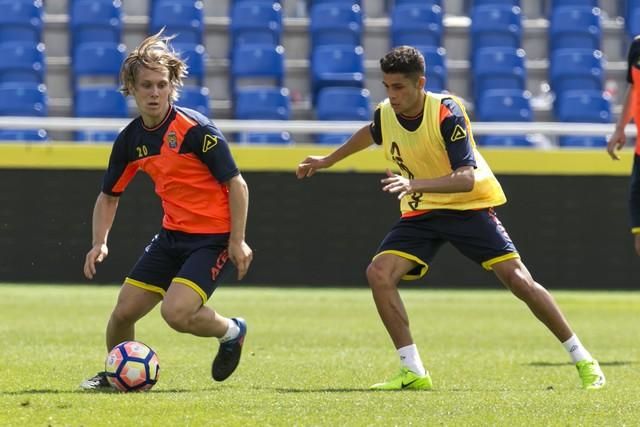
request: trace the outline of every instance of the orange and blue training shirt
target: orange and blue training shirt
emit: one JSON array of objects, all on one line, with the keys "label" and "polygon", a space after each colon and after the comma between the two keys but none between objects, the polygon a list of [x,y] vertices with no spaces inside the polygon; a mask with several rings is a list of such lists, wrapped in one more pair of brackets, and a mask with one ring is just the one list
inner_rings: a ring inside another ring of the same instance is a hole
[{"label": "orange and blue training shirt", "polygon": [[225,184],[239,172],[223,134],[208,118],[193,110],[172,106],[163,121],[155,128],[147,128],[140,117],[133,120],[118,136],[113,146],[108,167],[103,180],[102,191],[108,195],[120,196],[137,172],[141,170],[148,174],[154,183],[156,194],[160,197],[164,214],[162,224],[163,228],[189,233],[217,234],[230,232],[230,214],[228,189]]}]

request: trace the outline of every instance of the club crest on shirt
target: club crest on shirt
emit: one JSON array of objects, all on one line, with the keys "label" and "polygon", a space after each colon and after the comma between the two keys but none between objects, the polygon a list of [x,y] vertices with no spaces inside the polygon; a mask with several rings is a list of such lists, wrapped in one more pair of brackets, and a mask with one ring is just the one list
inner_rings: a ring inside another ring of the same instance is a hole
[{"label": "club crest on shirt", "polygon": [[175,132],[176,131],[171,131],[167,134],[166,138],[169,148],[174,149],[178,146],[177,136]]},{"label": "club crest on shirt", "polygon": [[212,149],[217,145],[218,141],[218,137],[213,135],[207,134],[204,138],[203,142],[202,151],[204,153]]}]

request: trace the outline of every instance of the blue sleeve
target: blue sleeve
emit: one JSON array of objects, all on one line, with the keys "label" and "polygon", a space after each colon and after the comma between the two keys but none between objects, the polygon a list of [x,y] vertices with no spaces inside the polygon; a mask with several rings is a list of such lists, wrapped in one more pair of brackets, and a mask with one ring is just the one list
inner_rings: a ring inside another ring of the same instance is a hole
[{"label": "blue sleeve", "polygon": [[440,117],[440,128],[452,170],[455,170],[463,166],[471,166],[476,167],[476,163],[472,146],[469,139],[465,116],[460,106],[452,98],[444,98],[441,103],[445,108],[441,108]]},{"label": "blue sleeve", "polygon": [[113,145],[109,160],[108,166],[103,178],[102,191],[106,194],[119,197],[132,177],[123,177],[130,163],[129,155],[128,154],[125,133],[123,130],[117,137]]},{"label": "blue sleeve", "polygon": [[188,132],[187,137],[191,150],[205,163],[210,171],[217,181],[223,183],[240,174],[240,172],[233,158],[228,144],[223,134],[215,125],[197,125]]}]

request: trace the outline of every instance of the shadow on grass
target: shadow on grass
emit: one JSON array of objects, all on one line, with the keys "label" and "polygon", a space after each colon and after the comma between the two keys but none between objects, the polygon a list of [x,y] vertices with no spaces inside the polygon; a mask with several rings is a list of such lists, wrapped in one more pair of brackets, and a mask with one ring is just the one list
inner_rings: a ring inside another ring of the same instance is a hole
[{"label": "shadow on grass", "polygon": [[[571,362],[547,362],[541,361],[543,362],[531,362],[524,365],[539,367],[562,366],[568,365],[572,366],[575,364]],[[634,365],[638,362],[632,361],[605,361],[603,362],[599,362],[599,366],[621,366]]]},{"label": "shadow on grass", "polygon": [[276,388],[275,391],[279,393],[339,393],[362,392],[373,392],[375,393],[380,391],[375,390],[371,390],[367,388],[327,388],[311,389],[289,388]]},{"label": "shadow on grass", "polygon": [[[84,394],[88,395],[97,394],[123,394],[125,393],[115,390],[98,390],[88,391],[79,389],[75,390],[38,389],[27,389],[29,390],[9,391],[0,391],[0,396],[11,396],[47,394]],[[200,391],[207,391],[205,390],[177,389],[168,389],[164,390],[152,390],[143,392],[149,394],[178,393],[188,393]],[[137,392],[131,392],[135,394]]]}]

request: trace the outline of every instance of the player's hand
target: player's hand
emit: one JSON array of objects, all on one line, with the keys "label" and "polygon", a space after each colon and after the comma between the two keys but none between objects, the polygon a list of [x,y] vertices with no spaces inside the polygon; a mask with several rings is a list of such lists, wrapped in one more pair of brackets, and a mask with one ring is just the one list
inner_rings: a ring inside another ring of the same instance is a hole
[{"label": "player's hand", "polygon": [[244,240],[243,241],[237,242],[230,241],[228,246],[229,258],[236,267],[238,274],[237,278],[240,280],[245,276],[248,270],[253,258],[253,251]]},{"label": "player's hand", "polygon": [[299,180],[306,177],[311,177],[319,169],[325,169],[333,165],[327,160],[325,156],[309,156],[299,164],[296,171],[296,175]]},{"label": "player's hand", "polygon": [[624,128],[616,128],[616,129],[610,138],[607,145],[607,152],[613,160],[618,160],[620,159],[616,151],[619,151],[625,145],[626,141],[626,137],[624,132]]},{"label": "player's hand", "polygon": [[637,234],[634,234],[635,239],[634,240],[634,244],[637,255],[640,256],[640,233],[635,233]]},{"label": "player's hand", "polygon": [[391,193],[398,193],[398,199],[402,199],[406,195],[415,192],[411,185],[411,181],[408,179],[399,175],[393,173],[388,169],[386,170],[387,178],[381,179],[381,183],[385,185],[381,190]]},{"label": "player's hand", "polygon": [[108,255],[108,248],[106,244],[97,244],[88,252],[85,258],[84,269],[84,274],[87,279],[92,279],[96,273],[96,263],[101,263]]}]

